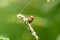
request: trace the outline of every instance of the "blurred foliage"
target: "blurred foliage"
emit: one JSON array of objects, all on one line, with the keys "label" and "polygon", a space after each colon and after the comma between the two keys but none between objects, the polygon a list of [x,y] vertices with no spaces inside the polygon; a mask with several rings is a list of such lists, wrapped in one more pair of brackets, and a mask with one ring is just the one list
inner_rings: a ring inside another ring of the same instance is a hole
[{"label": "blurred foliage", "polygon": [[37,33],[38,37],[39,35],[40,40],[60,40],[60,0],[49,0],[51,1],[47,0],[49,1],[45,0],[0,0],[0,35],[2,35],[7,37],[11,40],[36,40],[34,38],[30,33],[27,28],[27,26],[21,23],[18,22],[20,21],[15,19],[17,19],[16,16],[18,13],[21,13],[27,17],[30,15],[33,15],[35,18],[33,23],[31,24],[34,29]]}]

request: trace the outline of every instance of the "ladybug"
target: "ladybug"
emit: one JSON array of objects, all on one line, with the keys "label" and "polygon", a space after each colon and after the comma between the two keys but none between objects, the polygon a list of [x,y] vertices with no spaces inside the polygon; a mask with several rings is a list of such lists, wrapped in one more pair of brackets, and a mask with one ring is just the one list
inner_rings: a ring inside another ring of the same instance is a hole
[{"label": "ladybug", "polygon": [[29,23],[33,22],[34,18],[33,16],[29,16],[28,19],[28,23]]}]

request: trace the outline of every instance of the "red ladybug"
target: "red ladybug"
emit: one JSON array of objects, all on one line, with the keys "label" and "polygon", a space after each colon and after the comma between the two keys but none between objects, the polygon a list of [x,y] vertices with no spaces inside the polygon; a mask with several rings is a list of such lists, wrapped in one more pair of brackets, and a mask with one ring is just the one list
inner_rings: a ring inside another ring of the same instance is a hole
[{"label": "red ladybug", "polygon": [[29,16],[28,19],[28,23],[29,23],[33,22],[34,18],[33,16]]}]

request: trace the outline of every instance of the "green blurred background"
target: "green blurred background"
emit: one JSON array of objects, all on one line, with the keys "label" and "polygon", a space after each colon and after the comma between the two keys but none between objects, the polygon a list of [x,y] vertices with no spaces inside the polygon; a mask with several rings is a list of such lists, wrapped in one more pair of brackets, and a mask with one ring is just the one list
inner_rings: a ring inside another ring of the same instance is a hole
[{"label": "green blurred background", "polygon": [[35,16],[34,17],[34,22],[31,24],[34,29],[39,37],[39,40],[60,40],[60,0],[0,0],[0,35],[8,38],[11,40],[35,40],[35,39],[28,30],[26,25],[25,25],[22,23],[20,23],[16,16],[18,13],[21,13],[27,17],[31,15]]}]

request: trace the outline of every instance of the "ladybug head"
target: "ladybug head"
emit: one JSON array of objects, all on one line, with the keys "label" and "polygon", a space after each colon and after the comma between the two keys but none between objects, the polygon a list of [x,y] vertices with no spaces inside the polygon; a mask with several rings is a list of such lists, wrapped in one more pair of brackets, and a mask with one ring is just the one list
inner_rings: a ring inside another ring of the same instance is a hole
[{"label": "ladybug head", "polygon": [[34,17],[32,16],[29,17],[33,20],[34,20]]}]

